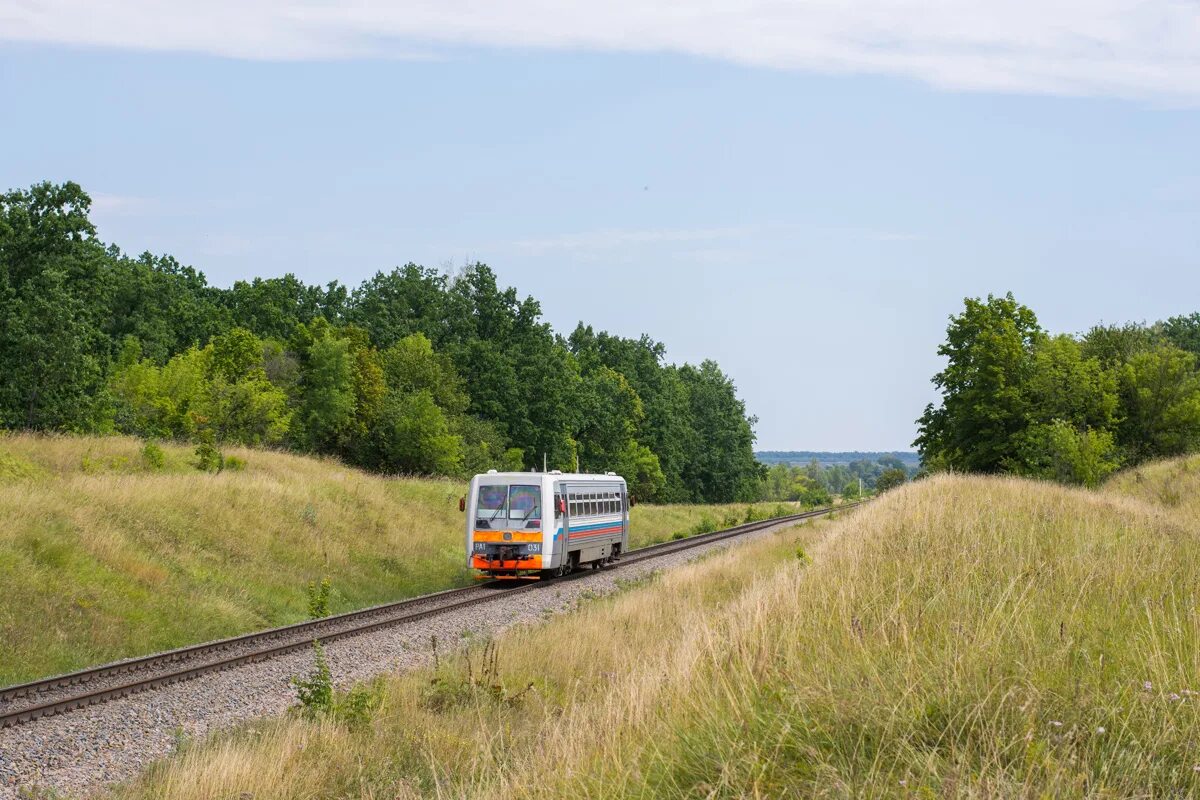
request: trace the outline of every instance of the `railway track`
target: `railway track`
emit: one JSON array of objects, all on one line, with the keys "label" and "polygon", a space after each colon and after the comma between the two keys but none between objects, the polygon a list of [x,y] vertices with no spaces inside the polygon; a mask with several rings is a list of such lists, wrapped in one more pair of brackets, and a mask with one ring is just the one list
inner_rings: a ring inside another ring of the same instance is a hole
[{"label": "railway track", "polygon": [[[536,591],[585,576],[589,572],[585,570],[547,583],[539,582],[515,585],[505,582],[495,582],[444,591],[411,599],[118,662],[0,689],[0,729],[180,682],[211,673],[275,657],[311,646],[314,638],[326,643],[387,627],[414,622],[453,610],[493,601],[524,592]],[[834,508],[818,509],[790,516],[750,523],[719,531],[653,545],[628,552],[609,570],[784,524],[801,521],[860,505],[856,503]]]}]

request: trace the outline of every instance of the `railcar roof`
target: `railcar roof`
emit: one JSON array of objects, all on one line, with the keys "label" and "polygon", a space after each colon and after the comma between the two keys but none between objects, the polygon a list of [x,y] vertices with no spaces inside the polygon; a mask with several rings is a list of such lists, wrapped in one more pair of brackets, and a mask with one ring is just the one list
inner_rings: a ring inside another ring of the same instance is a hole
[{"label": "railcar roof", "polygon": [[499,472],[495,473],[478,473],[475,478],[510,479],[516,480],[523,479],[540,478],[544,476],[549,476],[556,480],[571,481],[613,481],[626,482],[622,476],[614,475],[579,473],[563,473],[525,472]]}]

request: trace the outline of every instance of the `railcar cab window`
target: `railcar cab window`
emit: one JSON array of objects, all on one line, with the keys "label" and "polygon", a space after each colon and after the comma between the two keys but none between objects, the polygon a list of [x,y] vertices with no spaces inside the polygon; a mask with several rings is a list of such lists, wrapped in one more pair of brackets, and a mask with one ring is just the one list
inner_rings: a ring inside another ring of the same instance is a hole
[{"label": "railcar cab window", "polygon": [[476,527],[494,529],[507,527],[538,528],[541,523],[541,488],[535,485],[480,485],[478,493],[476,516]]}]

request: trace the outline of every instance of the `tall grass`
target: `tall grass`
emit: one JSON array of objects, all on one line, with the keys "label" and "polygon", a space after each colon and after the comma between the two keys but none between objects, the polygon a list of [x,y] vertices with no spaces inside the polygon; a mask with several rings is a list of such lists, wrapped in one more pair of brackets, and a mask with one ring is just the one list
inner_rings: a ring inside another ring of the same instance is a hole
[{"label": "tall grass", "polygon": [[[458,481],[383,477],[343,467],[333,460],[234,448],[225,453],[244,462],[244,469],[212,474],[198,470],[193,448],[168,444],[149,449],[137,439],[0,435],[0,685],[107,661],[304,619],[309,613],[306,586],[327,576],[331,584],[328,611],[337,612],[468,583],[473,579],[463,562],[463,517],[457,506],[465,486]],[[707,514],[722,518],[743,508],[637,506],[631,523],[634,545],[663,540]]]},{"label": "tall grass", "polygon": [[[429,702],[430,671],[392,677],[381,690],[379,709],[366,727],[280,719],[188,752],[117,794],[122,797],[218,798],[248,792],[256,798],[345,797],[907,797],[1194,796],[1200,789],[1200,644],[1196,589],[1200,584],[1200,536],[1183,505],[1131,495],[1123,478],[1099,494],[1011,479],[939,477],[894,491],[837,521],[752,545],[668,573],[646,587],[587,605],[575,614],[502,637],[497,679],[510,689],[535,685],[516,708],[477,692],[454,704]],[[468,670],[462,660],[440,666],[440,682]]]}]

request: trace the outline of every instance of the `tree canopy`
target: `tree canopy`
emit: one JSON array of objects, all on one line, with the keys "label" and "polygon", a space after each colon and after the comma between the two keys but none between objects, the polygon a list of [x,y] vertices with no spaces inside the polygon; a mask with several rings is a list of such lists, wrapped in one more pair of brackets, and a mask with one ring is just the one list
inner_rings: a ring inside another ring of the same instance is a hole
[{"label": "tree canopy", "polygon": [[722,501],[753,499],[761,476],[752,451],[754,424],[729,377],[711,360],[697,366],[668,364],[663,345],[645,336],[630,340],[581,325],[566,339],[544,322],[539,301],[501,284],[485,264],[472,264],[452,274],[411,264],[374,275],[357,287],[308,285],[292,275],[236,281],[230,288],[210,287],[203,273],[166,255],[129,256],[99,240],[89,217],[91,199],[77,183],[44,184],[0,194],[0,426],[32,430],[109,432],[210,442],[272,445],[330,455],[379,472],[463,475],[487,469],[576,468],[623,473],[641,500]]},{"label": "tree canopy", "polygon": [[942,397],[939,405],[930,404],[918,421],[919,434],[915,443],[927,468],[985,472],[1008,472],[1094,486],[1120,466],[1185,453],[1200,447],[1200,379],[1196,360],[1200,347],[1200,314],[1176,317],[1156,324],[1097,325],[1081,336],[1052,335],[1040,327],[1035,314],[1008,294],[1004,298],[966,299],[963,312],[950,318],[946,341],[937,352],[948,359],[945,368],[932,378]]}]

